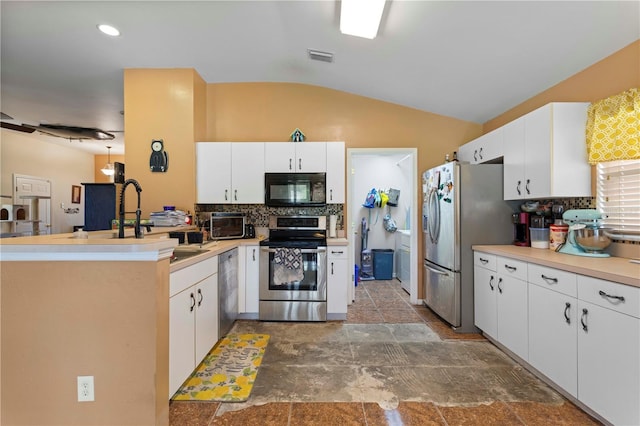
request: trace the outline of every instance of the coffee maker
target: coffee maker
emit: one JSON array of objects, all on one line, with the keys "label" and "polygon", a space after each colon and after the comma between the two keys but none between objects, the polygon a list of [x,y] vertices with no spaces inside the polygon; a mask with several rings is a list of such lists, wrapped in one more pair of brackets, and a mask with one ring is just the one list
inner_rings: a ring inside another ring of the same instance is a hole
[{"label": "coffee maker", "polygon": [[512,217],[512,221],[514,225],[514,237],[513,244],[517,246],[530,246],[529,213],[523,212],[513,213]]}]

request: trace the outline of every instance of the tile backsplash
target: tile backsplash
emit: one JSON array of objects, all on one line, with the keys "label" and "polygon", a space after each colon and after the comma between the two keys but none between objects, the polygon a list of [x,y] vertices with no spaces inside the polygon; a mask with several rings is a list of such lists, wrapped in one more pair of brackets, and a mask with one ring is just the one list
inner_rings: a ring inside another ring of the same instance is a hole
[{"label": "tile backsplash", "polygon": [[322,207],[299,207],[295,208],[285,207],[271,207],[261,204],[201,204],[195,206],[195,212],[199,218],[204,218],[204,213],[213,212],[236,212],[244,214],[247,218],[246,223],[252,224],[257,227],[268,227],[269,216],[274,215],[297,215],[320,216],[337,215],[337,229],[343,229],[343,218],[344,204],[328,204]]}]

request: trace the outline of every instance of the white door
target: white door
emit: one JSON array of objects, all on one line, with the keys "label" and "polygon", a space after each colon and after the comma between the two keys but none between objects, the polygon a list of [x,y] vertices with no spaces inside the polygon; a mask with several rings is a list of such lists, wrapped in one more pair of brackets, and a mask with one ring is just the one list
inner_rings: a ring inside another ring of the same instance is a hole
[{"label": "white door", "polygon": [[196,197],[197,203],[204,203],[227,204],[231,203],[231,143],[227,142],[198,142],[196,145]]},{"label": "white door", "polygon": [[497,335],[499,342],[503,344],[524,360],[528,360],[528,327],[527,304],[527,283],[514,277],[499,274],[496,289],[498,290],[497,299]]},{"label": "white door", "polygon": [[573,396],[577,398],[577,308],[577,299],[533,284],[529,283],[529,363]]},{"label": "white door", "polygon": [[550,196],[551,162],[551,144],[552,132],[551,123],[552,105],[547,105],[525,115],[525,179],[524,183],[525,189],[523,195],[528,199]]},{"label": "white door", "polygon": [[233,143],[231,151],[231,161],[232,165],[231,174],[232,191],[231,198],[232,203],[251,204],[264,204],[264,176],[265,170],[264,143],[260,142],[250,143]]},{"label": "white door", "polygon": [[171,297],[169,301],[169,324],[170,328],[169,339],[169,396],[171,397],[179,388],[185,379],[187,379],[195,367],[194,360],[194,329],[195,301],[194,286],[187,289]]},{"label": "white door", "polygon": [[296,143],[288,142],[265,142],[265,172],[271,172],[280,173],[293,172],[297,171],[295,161],[295,147]]},{"label": "white door", "polygon": [[340,204],[345,202],[345,161],[344,142],[326,142],[326,195],[328,204]]},{"label": "white door", "polygon": [[45,235],[51,233],[51,181],[45,178],[16,174],[14,174],[13,197],[15,205],[25,206],[27,213],[26,222],[16,223],[16,232],[30,233],[32,235]]},{"label": "white door", "polygon": [[503,147],[504,151],[503,166],[504,177],[503,182],[503,198],[506,200],[515,200],[524,198],[524,178],[525,172],[524,168],[525,160],[524,132],[525,132],[524,118],[522,117],[511,122],[504,126],[503,131]]},{"label": "white door", "polygon": [[195,305],[195,365],[198,365],[211,349],[218,340],[218,282],[217,284],[218,274],[214,274],[206,278],[194,287]]},{"label": "white door", "polygon": [[250,246],[246,246],[246,259],[245,266],[246,264],[245,277],[245,312],[250,313],[258,313],[259,301],[259,246],[255,245]]},{"label": "white door", "polygon": [[497,309],[496,305],[497,283],[496,273],[485,268],[474,266],[474,315],[475,325],[488,335],[497,338]]}]

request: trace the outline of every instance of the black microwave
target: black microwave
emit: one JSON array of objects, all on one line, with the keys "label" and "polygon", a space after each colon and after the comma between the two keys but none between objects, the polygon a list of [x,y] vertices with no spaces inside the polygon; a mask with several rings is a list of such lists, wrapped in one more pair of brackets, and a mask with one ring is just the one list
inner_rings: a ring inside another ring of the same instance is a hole
[{"label": "black microwave", "polygon": [[300,207],[323,206],[326,204],[326,173],[265,173],[265,205],[272,207]]}]

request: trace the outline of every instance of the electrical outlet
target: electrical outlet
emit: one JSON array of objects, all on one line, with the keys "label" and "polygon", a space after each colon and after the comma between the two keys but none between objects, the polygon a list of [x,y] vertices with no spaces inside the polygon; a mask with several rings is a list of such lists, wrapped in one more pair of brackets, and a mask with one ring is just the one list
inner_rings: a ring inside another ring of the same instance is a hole
[{"label": "electrical outlet", "polygon": [[78,401],[83,402],[94,401],[94,376],[77,376],[77,383]]}]

